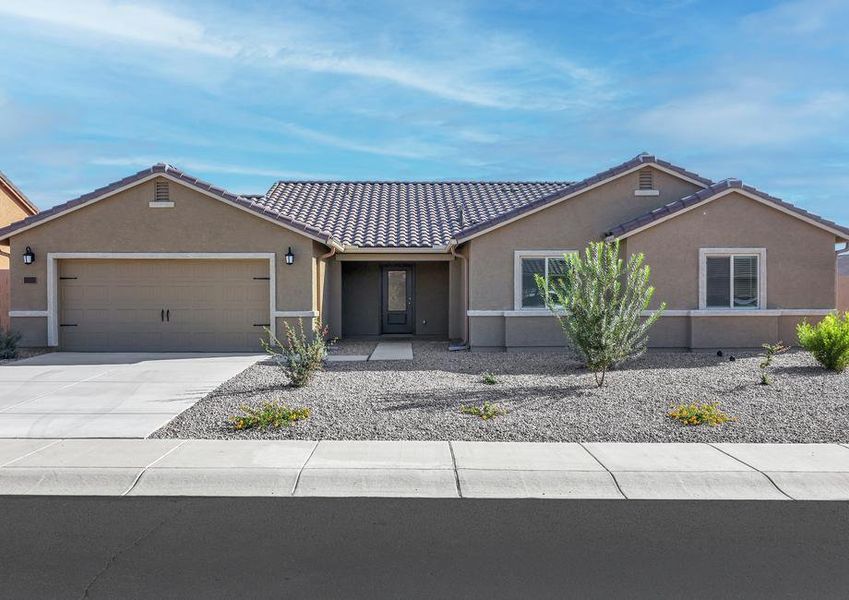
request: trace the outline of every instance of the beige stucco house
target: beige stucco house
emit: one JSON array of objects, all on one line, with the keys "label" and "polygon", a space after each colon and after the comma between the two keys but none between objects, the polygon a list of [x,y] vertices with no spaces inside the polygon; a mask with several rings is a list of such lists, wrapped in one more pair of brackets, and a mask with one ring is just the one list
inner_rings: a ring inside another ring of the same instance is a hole
[{"label": "beige stucco house", "polygon": [[[38,208],[0,171],[0,227],[4,227],[32,215],[38,213]],[[10,295],[9,250],[8,241],[1,241],[0,246],[0,330],[6,330],[9,326]]]},{"label": "beige stucco house", "polygon": [[[162,163],[0,230],[0,240],[11,245],[11,324],[24,335],[23,344],[73,350],[175,350],[220,351],[256,350],[264,326],[279,330],[285,321],[321,318],[337,337],[411,335],[463,341],[473,349],[562,348],[563,337],[532,281],[535,272],[551,279],[563,270],[563,254],[580,250],[593,240],[620,239],[625,253],[643,252],[651,268],[657,298],[669,307],[651,333],[650,346],[661,348],[757,347],[763,342],[794,339],[793,329],[800,319],[816,320],[836,308],[836,245],[849,242],[849,230],[732,179],[714,182],[646,153],[579,182],[278,182],[264,195],[235,195]],[[30,265],[22,259],[28,247],[32,252]]]}]

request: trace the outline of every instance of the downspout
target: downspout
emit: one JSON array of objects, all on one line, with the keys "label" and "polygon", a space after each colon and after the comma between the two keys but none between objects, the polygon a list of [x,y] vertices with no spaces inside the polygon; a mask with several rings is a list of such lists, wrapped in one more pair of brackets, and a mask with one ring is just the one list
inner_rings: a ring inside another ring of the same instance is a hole
[{"label": "downspout", "polygon": [[463,337],[462,342],[464,346],[469,346],[469,319],[468,315],[469,303],[469,276],[468,261],[466,257],[456,252],[458,244],[456,240],[452,240],[449,247],[449,251],[454,259],[460,259],[463,264],[463,288],[462,292],[463,304],[462,312],[463,326]]},{"label": "downspout", "polygon": [[[336,255],[338,247],[344,249],[344,247],[337,243],[329,237],[326,244],[331,248],[328,252],[319,256],[319,261],[326,261]],[[328,284],[328,282],[324,282],[321,289],[321,298],[322,304],[321,308],[325,309],[325,311],[319,311],[320,318],[323,326],[327,325],[321,317],[321,312],[326,312],[328,315],[328,321],[330,320],[329,309],[328,310],[329,299],[326,295]],[[325,265],[325,280],[329,279],[329,265]]]},{"label": "downspout", "polygon": [[849,248],[849,241],[843,241],[843,248],[835,250],[835,309],[839,314],[840,300],[839,295],[840,281],[838,260],[841,254],[846,253]]}]

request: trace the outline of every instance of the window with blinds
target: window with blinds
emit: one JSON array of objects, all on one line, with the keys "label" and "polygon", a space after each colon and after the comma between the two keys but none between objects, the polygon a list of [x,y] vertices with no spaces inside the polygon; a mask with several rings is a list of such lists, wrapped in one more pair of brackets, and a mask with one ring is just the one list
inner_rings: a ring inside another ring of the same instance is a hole
[{"label": "window with blinds", "polygon": [[758,308],[759,304],[758,290],[759,286],[759,257],[755,255],[730,255],[726,256],[706,256],[705,289],[706,308]]},{"label": "window with blinds", "polygon": [[521,272],[521,287],[519,294],[521,308],[542,308],[546,306],[545,299],[536,282],[536,275],[543,277],[549,290],[556,286],[565,286],[568,280],[569,266],[563,253],[554,255],[520,256]]}]

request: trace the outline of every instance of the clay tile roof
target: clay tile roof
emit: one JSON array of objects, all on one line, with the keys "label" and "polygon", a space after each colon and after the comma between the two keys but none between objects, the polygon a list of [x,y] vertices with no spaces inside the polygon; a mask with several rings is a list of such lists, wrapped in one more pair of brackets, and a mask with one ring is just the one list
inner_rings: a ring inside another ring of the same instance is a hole
[{"label": "clay tile roof", "polygon": [[306,181],[282,181],[273,185],[264,198],[254,201],[267,210],[329,232],[335,240],[344,244],[362,247],[438,247],[448,245],[454,235],[465,227],[488,222],[500,215],[522,208],[569,186],[569,182],[558,181],[544,182],[416,182],[368,181],[358,182]]},{"label": "clay tile roof", "polygon": [[810,220],[824,227],[843,234],[849,239],[849,229],[798,207],[745,184],[740,179],[730,178],[715,183],[693,194],[667,204],[619,225],[613,228],[606,236],[618,238],[626,235],[635,230],[704,202],[730,189],[737,189],[744,191],[797,215],[801,218]]}]

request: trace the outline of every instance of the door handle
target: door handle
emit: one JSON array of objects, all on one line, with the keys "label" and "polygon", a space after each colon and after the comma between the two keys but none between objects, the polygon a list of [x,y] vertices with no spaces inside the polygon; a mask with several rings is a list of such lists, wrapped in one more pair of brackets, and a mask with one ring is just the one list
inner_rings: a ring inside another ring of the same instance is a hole
[{"label": "door handle", "polygon": [[169,308],[166,312],[166,321],[169,322],[170,322],[170,310]]},{"label": "door handle", "polygon": [[165,312],[163,308],[161,311],[161,322],[164,322],[165,318]]}]

